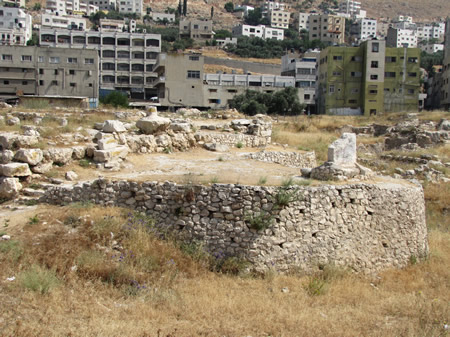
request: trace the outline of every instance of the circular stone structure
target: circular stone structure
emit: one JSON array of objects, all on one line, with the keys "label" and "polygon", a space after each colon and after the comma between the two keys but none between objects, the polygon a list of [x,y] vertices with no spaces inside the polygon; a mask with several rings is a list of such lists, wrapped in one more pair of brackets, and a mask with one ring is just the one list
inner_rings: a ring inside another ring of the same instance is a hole
[{"label": "circular stone structure", "polygon": [[405,267],[412,257],[419,258],[428,255],[428,248],[424,198],[422,187],[405,181],[383,178],[372,182],[310,186],[272,187],[250,186],[235,184],[213,184],[209,186],[191,184],[181,185],[170,182],[141,182],[120,180],[116,181],[101,178],[96,180],[72,185],[50,186],[40,201],[55,204],[88,201],[101,205],[127,207],[147,214],[154,218],[157,227],[171,230],[185,241],[201,241],[209,252],[222,254],[226,256],[238,256],[248,260],[256,271],[272,269],[282,272],[295,268],[310,272],[328,264],[348,267],[358,272],[369,273],[392,267]]}]

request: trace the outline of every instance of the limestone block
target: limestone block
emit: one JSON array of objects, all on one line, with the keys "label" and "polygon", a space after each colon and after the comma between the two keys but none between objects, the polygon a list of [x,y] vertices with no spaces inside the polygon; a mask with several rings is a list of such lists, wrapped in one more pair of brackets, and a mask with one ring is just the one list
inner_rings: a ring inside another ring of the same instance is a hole
[{"label": "limestone block", "polygon": [[52,168],[53,166],[53,162],[51,161],[47,162],[40,162],[38,165],[31,167],[31,171],[34,173],[43,174],[49,172]]},{"label": "limestone block", "polygon": [[8,118],[7,116],[6,120],[6,124],[10,126],[16,125],[20,124],[20,119],[17,117],[10,117]]},{"label": "limestone block", "polygon": [[450,131],[450,121],[445,119],[441,119],[441,120],[438,124],[437,129],[440,130]]},{"label": "limestone block", "polygon": [[354,166],[356,162],[356,135],[352,133],[344,133],[341,137],[330,145],[328,149],[328,161],[337,165],[344,166]]},{"label": "limestone block", "polygon": [[22,149],[17,151],[14,157],[14,160],[26,163],[30,165],[36,165],[43,160],[43,153],[41,149]]},{"label": "limestone block", "polygon": [[20,183],[18,178],[2,178],[4,177],[0,178],[0,198],[5,198],[10,199],[16,197],[19,193],[22,188],[22,186]]},{"label": "limestone block", "polygon": [[95,150],[94,153],[94,161],[97,162],[102,163],[110,161],[114,159],[119,159],[117,158],[123,159],[126,157],[130,149],[126,146],[119,145],[112,149],[106,150]]},{"label": "limestone block", "polygon": [[103,125],[102,130],[104,132],[108,133],[112,133],[116,132],[117,133],[126,132],[126,129],[122,122],[117,120],[106,120]]},{"label": "limestone block", "polygon": [[73,149],[71,148],[51,148],[45,151],[44,152],[44,157],[49,160],[52,161],[56,164],[64,165],[68,163],[72,159]]},{"label": "limestone block", "polygon": [[113,138],[104,138],[106,139],[102,139],[97,142],[98,148],[100,150],[107,150],[112,149],[118,146],[118,145],[117,141]]},{"label": "limestone block", "polygon": [[74,146],[76,147],[72,147],[73,151],[72,156],[73,159],[78,159],[76,160],[83,159],[85,157],[86,153],[86,148],[83,146]]},{"label": "limestone block", "polygon": [[170,125],[170,129],[176,132],[189,132],[191,131],[191,127],[190,123],[184,122],[175,122]]},{"label": "limestone block", "polygon": [[11,162],[14,156],[14,152],[9,150],[5,150],[0,152],[0,164],[5,164]]},{"label": "limestone block", "polygon": [[147,134],[154,134],[163,131],[167,130],[171,123],[170,119],[158,116],[154,114],[147,117],[145,117],[137,121],[136,126],[142,133]]},{"label": "limestone block", "polygon": [[4,164],[0,165],[0,175],[2,175],[8,177],[19,177],[30,176],[32,173],[27,163],[18,163],[10,162],[12,163]]},{"label": "limestone block", "polygon": [[225,145],[226,144],[210,143],[206,143],[205,145],[204,143],[204,148],[210,151],[221,152],[225,152],[229,151],[229,146]]},{"label": "limestone block", "polygon": [[78,179],[78,175],[73,171],[68,171],[67,173],[66,171],[65,178],[66,180],[73,181],[77,179]]},{"label": "limestone block", "polygon": [[34,136],[26,136],[13,132],[5,132],[0,135],[0,145],[3,150],[7,149],[11,149],[24,147],[28,147],[37,143],[38,141],[38,137]]}]

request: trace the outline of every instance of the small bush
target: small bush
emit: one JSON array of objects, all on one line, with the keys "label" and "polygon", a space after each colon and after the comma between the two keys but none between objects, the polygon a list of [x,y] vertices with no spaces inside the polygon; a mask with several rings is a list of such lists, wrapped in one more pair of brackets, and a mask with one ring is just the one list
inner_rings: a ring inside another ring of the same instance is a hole
[{"label": "small bush", "polygon": [[236,147],[240,149],[244,147],[242,146],[244,146],[242,142],[238,142],[236,145]]},{"label": "small bush", "polygon": [[87,168],[91,165],[91,161],[87,159],[81,159],[79,162],[79,166],[84,167],[82,168]]},{"label": "small bush", "polygon": [[308,282],[304,287],[304,288],[308,295],[313,296],[317,296],[322,295],[325,293],[326,289],[326,281],[320,278],[316,277],[311,277]]},{"label": "small bush", "polygon": [[13,262],[17,262],[23,254],[24,250],[21,243],[19,241],[13,240],[9,240],[5,241],[0,241],[0,254],[6,257],[11,261]]},{"label": "small bush", "polygon": [[38,223],[39,223],[39,217],[37,215],[33,215],[35,216],[29,218],[28,224],[30,225],[34,225]]},{"label": "small bush", "polygon": [[289,203],[297,201],[301,199],[301,197],[298,190],[297,189],[293,189],[289,190],[285,188],[280,188],[274,198],[275,199],[274,201],[276,205],[280,207],[284,207],[288,205]]},{"label": "small bush", "polygon": [[260,230],[264,230],[271,226],[274,219],[272,215],[271,216],[268,212],[262,211],[257,213],[252,214],[248,214],[245,216],[245,220],[250,226],[250,228],[260,231]]},{"label": "small bush", "polygon": [[31,267],[23,272],[19,276],[20,284],[25,288],[39,293],[43,295],[48,293],[52,291],[56,287],[60,284],[60,282],[54,271],[42,267],[38,265],[32,265]]},{"label": "small bush", "polygon": [[109,94],[100,98],[101,103],[106,105],[110,105],[114,107],[128,107],[128,97],[124,94],[118,91],[114,91]]},{"label": "small bush", "polygon": [[215,184],[219,182],[219,178],[215,176],[213,177],[212,177],[210,181],[212,183],[210,184]]},{"label": "small bush", "polygon": [[267,177],[263,176],[265,177],[260,177],[258,181],[258,185],[265,185],[267,182]]},{"label": "small bush", "polygon": [[282,187],[286,188],[292,186],[294,183],[294,181],[293,177],[289,177],[285,179],[284,179],[281,184]]}]

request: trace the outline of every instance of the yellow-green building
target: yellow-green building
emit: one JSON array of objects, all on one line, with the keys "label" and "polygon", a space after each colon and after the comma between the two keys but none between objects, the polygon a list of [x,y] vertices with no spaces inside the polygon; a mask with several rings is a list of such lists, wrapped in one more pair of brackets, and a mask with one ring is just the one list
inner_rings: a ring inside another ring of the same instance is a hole
[{"label": "yellow-green building", "polygon": [[372,40],[365,42],[358,47],[329,47],[321,52],[318,62],[318,75],[317,108],[319,113],[324,114],[349,115],[371,115],[383,112],[414,111],[418,110],[418,98],[420,86],[420,48],[386,48],[385,41]]}]

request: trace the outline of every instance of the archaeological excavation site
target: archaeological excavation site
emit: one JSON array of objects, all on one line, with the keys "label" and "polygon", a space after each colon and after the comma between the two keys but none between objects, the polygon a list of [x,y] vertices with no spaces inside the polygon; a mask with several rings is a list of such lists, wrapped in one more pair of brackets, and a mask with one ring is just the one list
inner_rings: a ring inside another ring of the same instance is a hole
[{"label": "archaeological excavation site", "polygon": [[[4,202],[39,207],[46,204],[65,205],[76,203],[90,203],[108,207],[120,207],[151,216],[158,231],[171,233],[184,242],[199,242],[208,253],[242,258],[250,263],[250,269],[262,272],[274,267],[278,272],[288,272],[293,269],[313,272],[322,266],[332,264],[363,273],[371,273],[394,267],[402,268],[413,259],[425,258],[429,252],[424,196],[420,178],[437,181],[449,181],[444,172],[437,167],[449,167],[432,157],[411,158],[402,155],[401,160],[414,160],[421,166],[405,171],[397,167],[391,175],[378,172],[371,159],[381,146],[388,148],[421,148],[447,142],[449,138],[449,125],[447,121],[423,123],[412,114],[397,125],[343,126],[319,161],[314,151],[303,151],[287,144],[274,142],[274,125],[288,122],[276,121],[265,115],[244,117],[232,110],[214,114],[203,113],[195,109],[180,109],[175,113],[158,113],[154,106],[145,111],[135,110],[96,113],[59,111],[49,113],[3,110],[2,123],[11,130],[0,134],[1,158],[1,197]],[[365,144],[358,141],[370,135],[384,138],[384,143]],[[384,158],[392,159],[393,154],[383,154]]]}]

